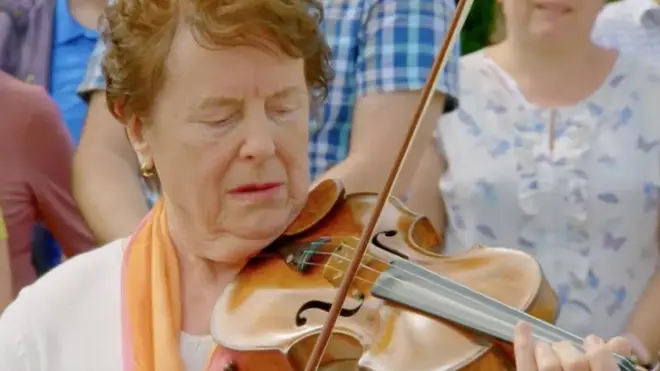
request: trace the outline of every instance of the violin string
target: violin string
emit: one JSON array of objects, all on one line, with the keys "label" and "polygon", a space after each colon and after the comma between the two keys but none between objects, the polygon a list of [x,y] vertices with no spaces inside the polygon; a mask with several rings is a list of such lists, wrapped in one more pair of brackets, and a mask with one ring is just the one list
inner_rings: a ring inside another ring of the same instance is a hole
[{"label": "violin string", "polygon": [[[515,308],[511,307],[524,316],[527,321],[532,323],[534,334],[539,340],[548,343],[552,343],[558,341],[567,341],[577,349],[582,352],[586,352],[585,347],[574,339],[583,340],[557,327],[553,327],[552,330],[559,332],[558,336],[553,336],[542,328],[538,326],[534,326],[534,322],[542,321],[530,315]],[[432,285],[441,286],[436,282],[422,276],[412,273],[407,270],[393,265],[388,261],[370,254],[364,257],[383,263],[388,267],[420,280],[424,280]],[[314,250],[309,250],[302,254],[309,253],[315,255],[322,255],[334,257],[349,261],[351,259],[333,252],[322,252]],[[358,275],[354,278],[371,285],[376,286],[390,292],[394,291],[374,281],[361,277]],[[320,263],[306,262],[306,265],[329,268],[340,273],[344,273],[343,271],[330,265]],[[513,335],[515,324],[500,318],[499,317],[499,321],[505,324]],[[383,272],[362,263],[361,263],[359,268],[369,270],[379,274]],[[619,364],[627,370],[635,370],[635,368],[629,368],[628,360],[621,356],[615,355],[623,359],[624,362]],[[456,294],[470,301],[476,301],[452,289],[452,291]],[[339,244],[344,248],[354,250],[353,246],[343,243]],[[432,290],[422,287],[418,288],[422,290],[434,294]],[[392,278],[402,283],[408,283],[401,279],[394,277]],[[512,342],[512,335],[507,340]],[[403,296],[407,296],[414,298],[413,296],[404,294]],[[465,310],[469,310],[469,306],[466,306]],[[517,320],[521,320],[521,318],[513,318]],[[540,332],[546,334],[541,336]],[[498,318],[496,315],[492,317]]]},{"label": "violin string", "polygon": [[[367,279],[358,275],[354,278],[373,286],[381,288],[389,292],[394,292],[394,290],[384,286],[375,281]],[[434,285],[438,284],[416,274],[414,274],[397,267],[391,267],[393,268],[415,277],[415,278],[424,280]],[[308,265],[328,268],[339,273],[343,273],[343,271],[335,267],[326,265],[321,263],[307,263]],[[546,337],[542,335],[537,335],[541,341],[551,343],[557,340],[552,340],[551,337]],[[361,268],[370,270],[374,272],[380,273],[378,270],[361,264]],[[393,277],[393,279],[402,283],[406,283],[405,281],[399,278]],[[432,294],[434,294],[432,290],[424,288],[419,288]],[[471,299],[460,293],[455,292],[459,295],[468,300],[472,300]],[[504,321],[510,328],[512,333],[514,326]],[[333,255],[335,254],[326,252],[319,254],[323,255]],[[341,256],[336,256],[342,259],[349,261],[348,258]],[[404,295],[412,298],[414,296],[408,295]]]}]

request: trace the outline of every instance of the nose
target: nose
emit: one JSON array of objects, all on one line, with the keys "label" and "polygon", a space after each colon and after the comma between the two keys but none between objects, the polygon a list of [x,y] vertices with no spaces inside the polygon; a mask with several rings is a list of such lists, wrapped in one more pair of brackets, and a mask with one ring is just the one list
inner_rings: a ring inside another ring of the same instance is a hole
[{"label": "nose", "polygon": [[251,128],[246,134],[244,142],[240,149],[240,157],[244,160],[261,162],[275,155],[275,143],[272,131],[265,127],[261,126],[259,127]]}]

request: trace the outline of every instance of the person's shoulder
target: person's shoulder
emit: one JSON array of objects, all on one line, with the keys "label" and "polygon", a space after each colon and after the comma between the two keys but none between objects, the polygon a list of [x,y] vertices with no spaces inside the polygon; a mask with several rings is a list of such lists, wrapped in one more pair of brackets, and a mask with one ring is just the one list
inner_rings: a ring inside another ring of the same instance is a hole
[{"label": "person's shoulder", "polygon": [[[657,92],[660,87],[660,65],[648,59],[626,53],[622,53],[619,55],[615,66],[614,77],[619,76],[630,76],[627,80],[628,85],[640,89],[651,89]],[[657,99],[657,96],[653,96],[652,99]]]},{"label": "person's shoulder", "polygon": [[625,0],[620,1],[616,1],[605,4],[601,10],[598,16],[601,17],[606,18],[614,16],[616,14],[621,14],[625,9],[626,13],[630,7]]},{"label": "person's shoulder", "polygon": [[59,111],[55,103],[49,96],[43,87],[27,83],[20,80],[0,70],[0,109],[3,113],[3,122],[5,130],[12,130],[12,139],[23,138],[26,133],[34,130],[33,125],[51,125],[59,120],[60,116]]},{"label": "person's shoulder", "polygon": [[[656,102],[660,94],[660,65],[644,58],[624,53],[619,56],[608,82],[609,92],[606,99],[609,101],[608,105],[623,107],[630,109],[634,112],[632,116],[633,120],[646,129],[648,137],[660,138],[660,127],[656,118],[660,115],[660,105]],[[617,102],[615,105],[610,102]]]},{"label": "person's shoulder", "polygon": [[480,49],[464,55],[460,58],[461,66],[464,67],[468,67],[478,65],[476,66],[482,65],[486,59],[485,53],[486,49]]},{"label": "person's shoulder", "polygon": [[119,239],[97,248],[69,259],[53,269],[24,290],[26,296],[34,296],[38,301],[50,295],[58,298],[77,295],[83,290],[96,282],[109,281],[113,275],[119,278],[123,255],[127,239]]},{"label": "person's shoulder", "polygon": [[47,93],[43,87],[22,81],[7,73],[0,70],[0,94],[3,100],[10,99],[18,99],[23,100],[25,104],[33,105],[31,100],[37,99],[37,102],[45,100],[50,100]]},{"label": "person's shoulder", "polygon": [[49,326],[65,322],[65,317],[69,317],[73,320],[87,305],[107,295],[119,295],[122,258],[126,240],[122,239],[115,241],[86,253],[80,254],[68,260],[56,267],[32,284],[22,290],[0,319],[0,329],[5,316],[15,312],[21,312],[20,316],[30,321],[36,321],[39,326]]},{"label": "person's shoulder", "polygon": [[9,362],[12,370],[43,370],[50,361],[54,369],[59,371],[64,363],[58,364],[62,359],[70,359],[72,354],[80,353],[83,339],[89,339],[99,335],[107,339],[118,338],[120,323],[120,305],[121,267],[125,240],[119,240],[87,253],[76,256],[57,267],[20,292],[17,298],[5,310],[0,319],[0,363]]},{"label": "person's shoulder", "polygon": [[0,103],[7,107],[11,107],[11,111],[19,111],[29,113],[20,116],[28,120],[36,115],[48,114],[59,117],[59,111],[56,104],[45,89],[41,86],[27,83],[16,78],[0,70]]},{"label": "person's shoulder", "polygon": [[605,5],[596,18],[593,31],[594,38],[607,37],[614,34],[618,34],[626,31],[626,28],[635,24],[634,19],[634,15],[632,14],[630,5],[624,0],[612,2]]},{"label": "person's shoulder", "polygon": [[488,74],[486,68],[489,62],[489,59],[486,55],[486,49],[482,49],[463,55],[460,60],[460,79],[462,84],[461,87],[465,85],[466,87],[482,83]]}]

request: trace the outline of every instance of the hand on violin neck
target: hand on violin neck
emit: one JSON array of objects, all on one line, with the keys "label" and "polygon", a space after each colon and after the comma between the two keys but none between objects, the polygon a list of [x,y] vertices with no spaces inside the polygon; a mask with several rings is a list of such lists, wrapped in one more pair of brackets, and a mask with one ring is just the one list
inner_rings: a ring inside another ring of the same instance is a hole
[{"label": "hand on violin neck", "polygon": [[514,344],[516,367],[517,371],[572,371],[576,370],[591,371],[620,371],[613,355],[618,354],[625,357],[631,355],[631,343],[623,337],[614,338],[607,342],[596,336],[591,335],[584,339],[584,352],[581,352],[568,342],[562,342],[550,344],[543,342],[534,342],[530,325],[526,323],[520,323],[515,327]]}]

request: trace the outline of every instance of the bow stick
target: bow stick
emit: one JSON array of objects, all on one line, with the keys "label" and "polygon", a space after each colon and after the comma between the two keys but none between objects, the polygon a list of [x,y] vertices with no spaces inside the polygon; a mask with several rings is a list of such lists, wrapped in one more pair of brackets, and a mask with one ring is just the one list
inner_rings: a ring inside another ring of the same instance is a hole
[{"label": "bow stick", "polygon": [[305,367],[305,371],[317,371],[341,309],[344,304],[347,294],[360,266],[378,220],[386,202],[389,198],[393,187],[408,154],[410,145],[415,137],[421,122],[430,104],[433,93],[441,72],[446,65],[450,51],[454,46],[471,8],[474,0],[459,0],[456,6],[456,10],[444,39],[439,53],[434,61],[429,77],[424,87],[407,135],[397,157],[393,168],[389,175],[384,187],[379,196],[372,215],[362,234],[355,251],[355,255],[345,273],[321,332],[318,337],[312,352]]}]

